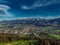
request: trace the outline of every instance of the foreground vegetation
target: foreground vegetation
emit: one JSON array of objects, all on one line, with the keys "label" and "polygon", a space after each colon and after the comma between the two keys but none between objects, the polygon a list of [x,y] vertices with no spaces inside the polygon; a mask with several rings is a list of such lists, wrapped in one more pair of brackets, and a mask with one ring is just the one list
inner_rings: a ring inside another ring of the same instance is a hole
[{"label": "foreground vegetation", "polygon": [[49,34],[49,36],[56,40],[60,40],[60,35],[53,34]]},{"label": "foreground vegetation", "polygon": [[[24,36],[21,36],[21,37],[17,35],[9,34],[0,34],[0,45],[60,45],[60,36],[59,35],[51,34],[45,34],[49,36],[48,37],[46,36],[38,36],[38,37],[33,35],[29,36],[30,35],[26,36],[28,35]],[[2,37],[2,35],[3,35],[3,36]]]},{"label": "foreground vegetation", "polygon": [[12,42],[8,43],[10,42],[6,43],[0,43],[0,45],[30,45],[34,44],[35,41],[31,40],[25,41],[27,40],[19,40],[21,41]]}]

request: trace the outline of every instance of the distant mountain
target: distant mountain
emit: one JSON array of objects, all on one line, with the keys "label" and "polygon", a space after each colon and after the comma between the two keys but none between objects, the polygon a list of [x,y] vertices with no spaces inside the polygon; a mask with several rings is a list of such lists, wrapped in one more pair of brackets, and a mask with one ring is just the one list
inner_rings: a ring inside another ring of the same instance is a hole
[{"label": "distant mountain", "polygon": [[8,20],[0,21],[0,24],[20,24],[29,25],[42,26],[60,26],[60,18],[51,19],[47,19],[35,18],[29,18],[25,19],[21,19],[17,20],[12,20],[6,21]]}]

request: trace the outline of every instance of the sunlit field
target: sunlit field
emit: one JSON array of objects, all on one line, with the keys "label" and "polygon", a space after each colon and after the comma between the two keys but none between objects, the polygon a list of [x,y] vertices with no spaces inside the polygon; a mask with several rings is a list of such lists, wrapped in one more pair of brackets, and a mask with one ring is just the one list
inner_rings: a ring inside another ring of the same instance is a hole
[{"label": "sunlit field", "polygon": [[22,40],[20,41],[12,42],[8,43],[10,42],[6,43],[8,42],[4,43],[0,43],[0,45],[33,45],[35,41],[31,40],[27,41],[26,40]]}]

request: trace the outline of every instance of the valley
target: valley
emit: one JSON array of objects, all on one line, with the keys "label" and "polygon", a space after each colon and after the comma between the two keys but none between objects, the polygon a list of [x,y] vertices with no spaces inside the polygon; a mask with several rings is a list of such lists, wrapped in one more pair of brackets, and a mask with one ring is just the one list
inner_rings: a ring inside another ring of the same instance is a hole
[{"label": "valley", "polygon": [[[57,17],[57,19],[47,19],[49,20],[45,19],[37,19],[31,18],[33,19],[28,19],[16,20],[4,21],[0,21],[0,45],[45,45],[43,44],[48,45],[59,45],[60,43],[60,24]],[[59,19],[60,19],[60,18],[59,17]]]}]

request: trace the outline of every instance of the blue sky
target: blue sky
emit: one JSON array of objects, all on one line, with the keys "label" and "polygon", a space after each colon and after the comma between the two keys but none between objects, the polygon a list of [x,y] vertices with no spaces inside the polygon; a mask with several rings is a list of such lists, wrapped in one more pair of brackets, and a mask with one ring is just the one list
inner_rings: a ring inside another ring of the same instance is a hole
[{"label": "blue sky", "polygon": [[23,18],[36,17],[34,18],[42,17],[49,18],[60,17],[60,0],[0,0],[0,20],[7,20],[18,19]]}]

